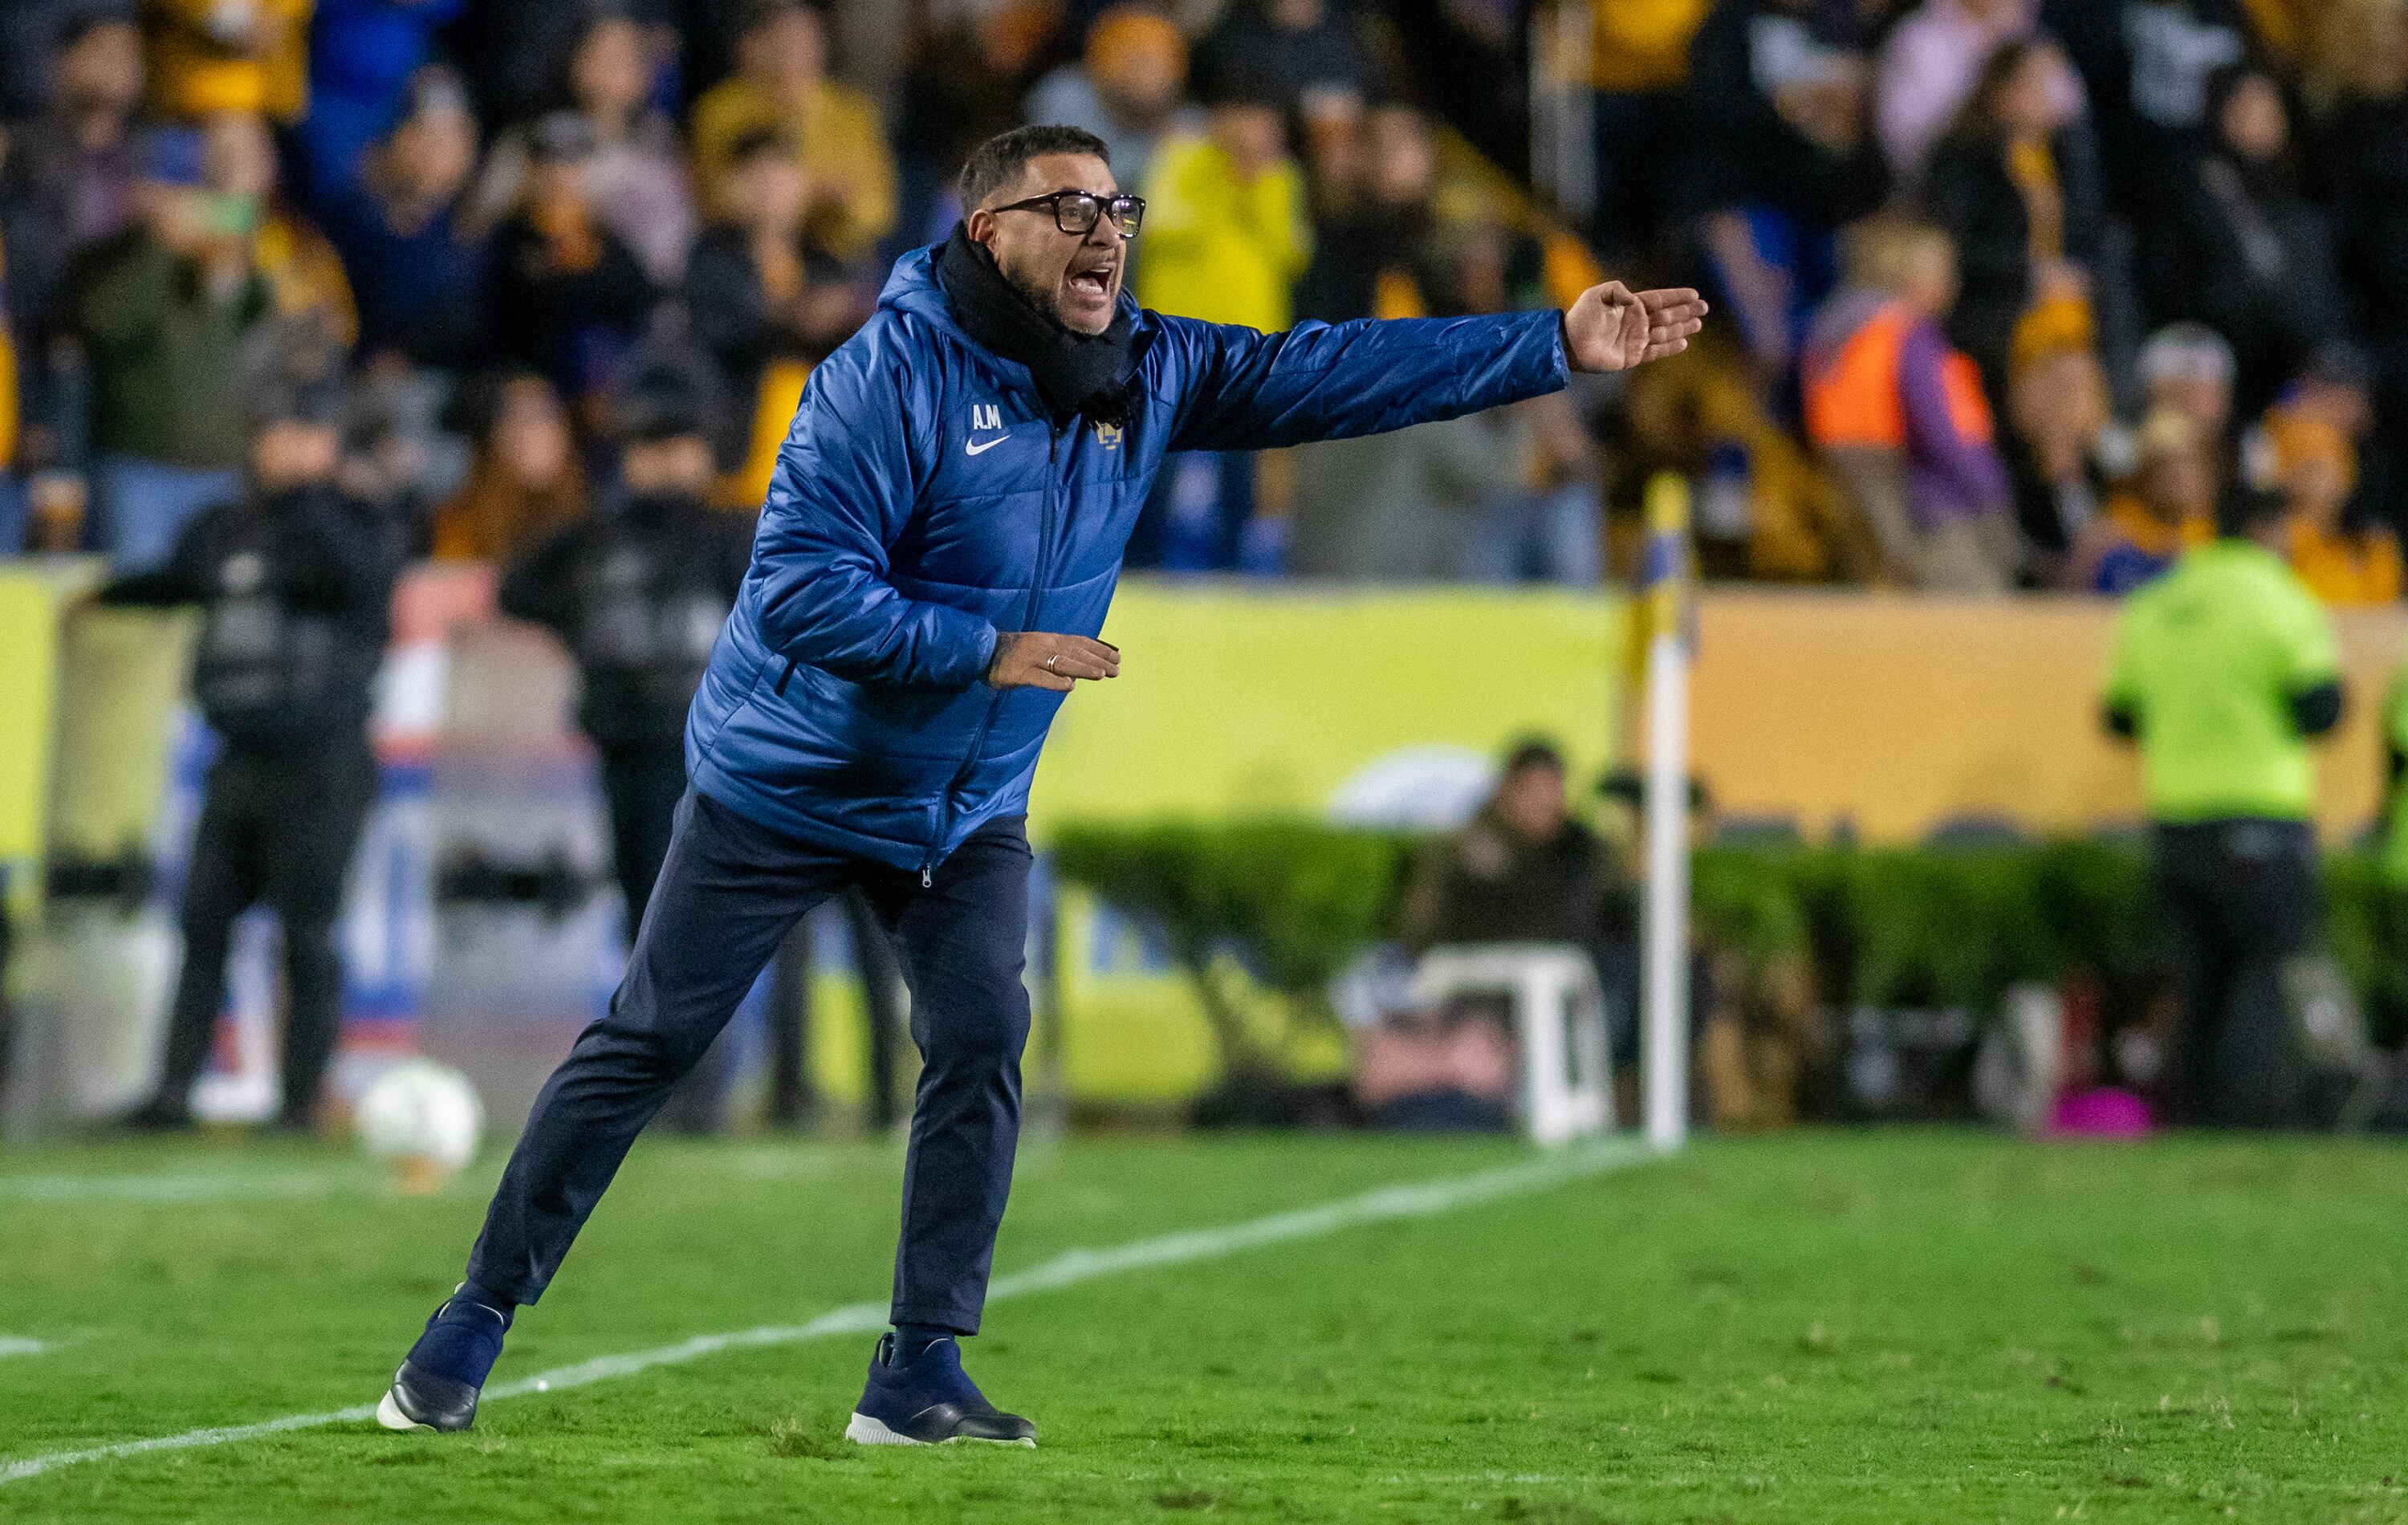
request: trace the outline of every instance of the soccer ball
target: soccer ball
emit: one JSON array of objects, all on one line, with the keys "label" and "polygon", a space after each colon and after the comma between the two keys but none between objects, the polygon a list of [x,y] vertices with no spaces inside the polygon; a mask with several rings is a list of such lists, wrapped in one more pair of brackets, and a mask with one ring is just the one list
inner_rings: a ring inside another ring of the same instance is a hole
[{"label": "soccer ball", "polygon": [[458,1072],[425,1058],[397,1063],[379,1076],[361,1096],[354,1117],[362,1146],[371,1157],[395,1164],[408,1189],[431,1190],[473,1158],[483,1129],[483,1109],[469,1081]]}]

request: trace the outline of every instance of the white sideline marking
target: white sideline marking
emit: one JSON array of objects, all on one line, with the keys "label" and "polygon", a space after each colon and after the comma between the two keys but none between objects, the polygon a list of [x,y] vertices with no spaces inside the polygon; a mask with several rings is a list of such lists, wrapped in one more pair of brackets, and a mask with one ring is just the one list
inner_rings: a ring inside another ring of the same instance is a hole
[{"label": "white sideline marking", "polygon": [[[1064,1288],[1125,1271],[1199,1262],[1258,1247],[1322,1237],[1363,1224],[1435,1216],[1464,1207],[1534,1192],[1656,1158],[1656,1152],[1639,1141],[1616,1139],[1562,1149],[1526,1161],[1463,1176],[1391,1186],[1314,1206],[1235,1224],[1176,1232],[1101,1249],[1073,1248],[1026,1270],[993,1280],[988,1302]],[[844,1305],[800,1325],[768,1326],[703,1335],[648,1350],[604,1356],[493,1387],[482,1395],[485,1403],[588,1385],[732,1350],[764,1347],[885,1329],[889,1304],[882,1302]],[[78,1463],[236,1443],[293,1431],[366,1421],[376,1414],[374,1403],[336,1410],[28,1457],[0,1466],[0,1485],[19,1482]]]},{"label": "white sideline marking", "polygon": [[44,1174],[0,1177],[0,1197],[47,1202],[116,1201],[152,1203],[179,1203],[265,1199],[299,1200],[327,1195],[345,1187],[372,1186],[373,1176],[355,1169],[244,1170],[122,1174]]},{"label": "white sideline marking", "polygon": [[49,1342],[24,1337],[0,1336],[0,1358],[41,1355],[53,1347]]}]

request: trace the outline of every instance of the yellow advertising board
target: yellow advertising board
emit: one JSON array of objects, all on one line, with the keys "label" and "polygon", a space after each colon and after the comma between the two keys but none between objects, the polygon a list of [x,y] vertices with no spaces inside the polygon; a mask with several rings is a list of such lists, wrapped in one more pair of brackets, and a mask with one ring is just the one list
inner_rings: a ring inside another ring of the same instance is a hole
[{"label": "yellow advertising board", "polygon": [[1061,819],[1326,813],[1350,785],[1364,786],[1383,759],[1444,748],[1489,757],[1520,735],[1544,734],[1565,749],[1576,778],[1595,776],[1612,754],[1625,631],[1620,599],[1593,595],[1446,589],[1376,591],[1131,582],[1118,593],[1104,637],[1123,650],[1122,676],[1069,695],[1051,735],[1031,803],[1035,832]]},{"label": "yellow advertising board", "polygon": [[[1410,813],[1426,792],[1460,790],[1516,738],[1541,734],[1558,743],[1582,784],[1600,774],[1612,755],[1627,631],[1621,600],[1601,595],[1463,590],[1350,590],[1147,583],[1121,589],[1104,636],[1123,650],[1122,677],[1071,694],[1055,725],[1032,796],[1032,834],[1041,849],[1050,824],[1071,819]],[[1209,1033],[1192,991],[1131,923],[1104,914],[1076,893],[1064,896],[1058,949],[1065,1084],[1073,1100],[1171,1102],[1195,1095],[1216,1079]],[[1346,1057],[1333,1051],[1321,1058],[1333,1070]]]},{"label": "yellow advertising board", "polygon": [[27,570],[0,568],[0,886],[6,886],[7,916],[20,924],[34,915],[39,905],[49,804],[52,737],[57,698],[58,592],[50,579]]},{"label": "yellow advertising board", "polygon": [[[1913,843],[1954,818],[2007,820],[2037,835],[2138,824],[2143,814],[2136,755],[2101,730],[2099,703],[2116,605],[2090,597],[1949,598],[1879,595],[1716,591],[1699,600],[1700,646],[1693,669],[1693,756],[1725,814],[1793,822],[1810,839],[1849,829],[1869,843]],[[2343,729],[2319,750],[2321,820],[2328,842],[2349,841],[2374,818],[2383,784],[2376,714],[2408,632],[2408,611],[2348,611],[2337,615],[2351,701]]]}]

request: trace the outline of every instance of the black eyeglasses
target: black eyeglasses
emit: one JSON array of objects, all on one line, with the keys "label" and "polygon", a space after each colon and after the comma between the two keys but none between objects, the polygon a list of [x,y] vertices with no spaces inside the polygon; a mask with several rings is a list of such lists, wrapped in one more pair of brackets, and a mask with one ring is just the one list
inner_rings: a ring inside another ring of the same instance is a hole
[{"label": "black eyeglasses", "polygon": [[1093,232],[1101,217],[1109,215],[1122,239],[1133,238],[1139,233],[1146,205],[1142,197],[1125,194],[1104,197],[1082,191],[1065,190],[994,209],[997,211],[1050,209],[1060,232],[1083,237]]}]

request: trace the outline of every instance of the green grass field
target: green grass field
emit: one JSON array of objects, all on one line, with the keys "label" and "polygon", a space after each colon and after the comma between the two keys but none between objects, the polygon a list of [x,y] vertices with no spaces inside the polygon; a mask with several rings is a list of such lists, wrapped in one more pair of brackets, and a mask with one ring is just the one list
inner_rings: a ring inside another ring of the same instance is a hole
[{"label": "green grass field", "polygon": [[[473,1434],[390,1436],[358,1421],[21,1474],[44,1456],[372,1402],[428,1308],[449,1289],[494,1166],[428,1200],[394,1197],[350,1156],[299,1146],[23,1150],[0,1157],[0,1520],[1150,1520],[1216,1515],[1261,1519],[1668,1521],[2408,1520],[2408,1149],[2312,1140],[2045,1147],[1966,1133],[1809,1134],[1703,1143],[1686,1154],[1486,1200],[1398,1198],[1426,1216],[1290,1218],[1258,1244],[1180,1239],[1141,1267],[1055,1258],[1358,1197],[1378,1187],[1456,1177],[1532,1188],[1506,1144],[1332,1138],[1069,1142],[1025,1150],[997,1273],[1067,1266],[1061,1284],[998,1301],[971,1369],[1005,1405],[1031,1414],[1044,1434],[1038,1450],[857,1450],[838,1439],[871,1340],[863,1332],[733,1350],[489,1404]],[[541,1306],[523,1314],[495,1384],[605,1355],[667,1347],[690,1335],[796,1324],[884,1294],[899,1154],[884,1147],[647,1142]]]}]

